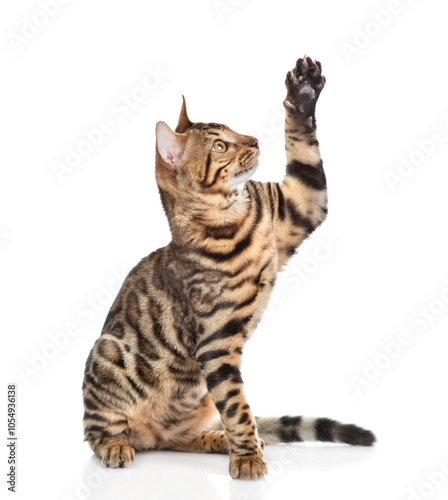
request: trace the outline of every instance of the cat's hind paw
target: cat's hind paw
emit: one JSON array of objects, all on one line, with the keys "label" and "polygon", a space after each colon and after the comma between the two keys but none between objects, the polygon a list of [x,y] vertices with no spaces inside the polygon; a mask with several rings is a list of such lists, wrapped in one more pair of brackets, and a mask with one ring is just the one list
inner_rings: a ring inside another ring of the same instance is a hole
[{"label": "cat's hind paw", "polygon": [[123,468],[131,465],[134,459],[135,452],[134,448],[126,443],[121,441],[117,441],[117,442],[109,444],[103,448],[102,453],[102,462],[106,467],[119,468]]}]

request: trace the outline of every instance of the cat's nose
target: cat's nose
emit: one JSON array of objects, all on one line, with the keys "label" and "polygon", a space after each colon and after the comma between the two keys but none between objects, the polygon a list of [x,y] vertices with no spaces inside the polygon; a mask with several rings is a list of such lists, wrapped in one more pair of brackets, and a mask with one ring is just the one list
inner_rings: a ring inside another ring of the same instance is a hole
[{"label": "cat's nose", "polygon": [[249,146],[258,148],[259,147],[258,140],[256,138],[252,138],[249,142]]}]

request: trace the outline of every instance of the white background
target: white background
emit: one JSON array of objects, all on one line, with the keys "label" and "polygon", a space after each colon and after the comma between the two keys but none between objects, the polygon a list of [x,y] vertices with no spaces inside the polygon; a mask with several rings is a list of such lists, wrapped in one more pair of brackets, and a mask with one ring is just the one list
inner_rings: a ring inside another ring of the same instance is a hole
[{"label": "white background", "polygon": [[[447,215],[448,110],[446,56],[448,41],[444,1],[287,1],[223,0],[219,11],[216,1],[66,1],[47,23],[39,0],[10,1],[1,5],[1,149],[0,214],[1,332],[6,342],[3,353],[1,436],[6,444],[6,385],[14,381],[18,386],[18,498],[66,499],[70,498],[235,499],[371,499],[446,498],[448,473],[433,474],[448,460],[446,419],[448,263]],[[271,471],[267,478],[252,484],[229,479],[227,457],[163,452],[139,454],[131,469],[110,471],[102,468],[83,439],[81,388],[84,364],[122,279],[143,256],[168,243],[170,236],[154,180],[154,127],[159,119],[175,127],[182,94],[186,95],[191,120],[224,122],[240,133],[258,136],[263,144],[258,180],[281,180],[285,168],[280,118],[286,73],[304,53],[321,60],[328,81],[318,106],[318,132],[329,184],[330,214],[324,225],[304,244],[279,282],[267,315],[246,348],[243,371],[249,401],[256,415],[297,414],[327,416],[372,428],[380,440],[373,449],[307,445],[268,447],[265,454]],[[84,132],[97,128],[109,119],[109,132],[73,170],[57,177],[54,162],[64,163],[68,148],[78,148]],[[413,163],[398,180],[387,182],[386,172],[397,174],[403,159]],[[4,443],[1,488],[6,492],[7,451]],[[152,90],[140,89],[149,66],[159,80],[146,79]],[[135,97],[128,112],[118,102],[127,94]]]}]

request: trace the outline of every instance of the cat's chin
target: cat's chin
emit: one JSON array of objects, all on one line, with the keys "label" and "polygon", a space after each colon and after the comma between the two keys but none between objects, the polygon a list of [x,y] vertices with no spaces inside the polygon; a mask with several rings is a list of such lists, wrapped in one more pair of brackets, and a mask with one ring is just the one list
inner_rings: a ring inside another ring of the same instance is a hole
[{"label": "cat's chin", "polygon": [[258,167],[258,158],[250,167],[234,175],[232,181],[233,181],[234,187],[239,188],[243,187],[246,181],[250,179],[257,169]]}]

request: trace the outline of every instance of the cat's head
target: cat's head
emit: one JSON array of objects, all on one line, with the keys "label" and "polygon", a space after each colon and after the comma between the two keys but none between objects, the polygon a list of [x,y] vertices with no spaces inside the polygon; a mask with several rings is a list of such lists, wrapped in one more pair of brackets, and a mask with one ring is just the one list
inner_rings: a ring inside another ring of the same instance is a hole
[{"label": "cat's head", "polygon": [[189,120],[184,99],[177,127],[173,132],[165,122],[158,122],[156,128],[156,177],[160,188],[176,197],[183,193],[202,195],[211,194],[229,196],[244,185],[245,181],[249,179],[256,169],[258,162],[259,151],[258,142],[254,137],[238,134],[224,125],[213,123],[193,123]]}]

